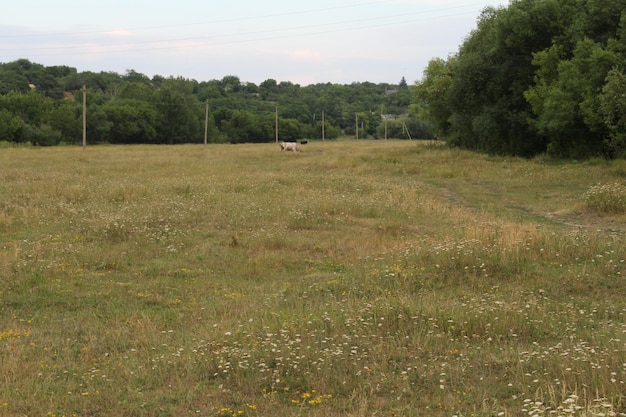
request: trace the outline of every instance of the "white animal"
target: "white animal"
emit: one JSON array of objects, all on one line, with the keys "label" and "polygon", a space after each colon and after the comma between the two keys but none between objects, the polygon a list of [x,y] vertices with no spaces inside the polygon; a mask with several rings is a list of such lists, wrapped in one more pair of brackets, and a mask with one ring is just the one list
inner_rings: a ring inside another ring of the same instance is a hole
[{"label": "white animal", "polygon": [[281,151],[290,151],[299,152],[300,150],[298,149],[297,142],[282,142],[281,141],[280,146]]}]

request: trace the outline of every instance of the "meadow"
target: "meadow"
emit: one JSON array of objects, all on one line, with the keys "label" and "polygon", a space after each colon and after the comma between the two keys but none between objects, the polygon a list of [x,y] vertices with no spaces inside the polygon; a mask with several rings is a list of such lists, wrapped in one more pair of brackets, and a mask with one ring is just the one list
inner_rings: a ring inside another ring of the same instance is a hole
[{"label": "meadow", "polygon": [[626,416],[626,160],[572,162],[479,155],[424,141],[341,141],[308,143],[301,153],[280,152],[276,144],[72,147],[0,149],[0,416],[430,416],[465,417],[526,416]]}]

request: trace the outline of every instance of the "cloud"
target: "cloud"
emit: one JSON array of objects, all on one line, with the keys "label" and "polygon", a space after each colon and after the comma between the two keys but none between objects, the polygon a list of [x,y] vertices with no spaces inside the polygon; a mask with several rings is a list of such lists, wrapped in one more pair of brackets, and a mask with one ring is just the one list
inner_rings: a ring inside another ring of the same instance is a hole
[{"label": "cloud", "polygon": [[286,51],[282,54],[295,61],[314,62],[319,62],[323,60],[323,55],[319,52],[307,49],[302,49],[300,50],[296,50]]},{"label": "cloud", "polygon": [[[408,80],[419,78],[432,57],[444,58],[455,52],[470,31],[474,29],[481,9],[488,4],[501,4],[511,0],[392,0],[359,2],[355,0],[323,0],[318,4],[286,4],[285,0],[251,1],[245,9],[235,2],[223,2],[224,8],[206,2],[188,7],[181,7],[191,2],[180,0],[181,6],[173,9],[151,8],[147,14],[144,1],[128,2],[112,1],[121,8],[112,7],[111,1],[93,0],[95,10],[86,19],[66,16],[67,10],[80,10],[75,8],[59,7],[57,2],[44,9],[37,9],[38,20],[33,20],[26,2],[15,2],[16,8],[0,14],[0,37],[8,41],[0,47],[0,62],[23,58],[46,65],[70,65],[80,70],[124,72],[128,68],[149,75],[179,75],[200,80],[219,79],[228,74],[240,76],[241,80],[258,83],[270,78],[306,84],[321,82],[347,83],[356,81],[397,82],[403,75]],[[62,27],[58,22],[74,22]]]},{"label": "cloud", "polygon": [[134,34],[133,33],[125,29],[117,28],[119,29],[114,29],[105,33],[106,35],[118,37],[126,37],[131,36]]}]

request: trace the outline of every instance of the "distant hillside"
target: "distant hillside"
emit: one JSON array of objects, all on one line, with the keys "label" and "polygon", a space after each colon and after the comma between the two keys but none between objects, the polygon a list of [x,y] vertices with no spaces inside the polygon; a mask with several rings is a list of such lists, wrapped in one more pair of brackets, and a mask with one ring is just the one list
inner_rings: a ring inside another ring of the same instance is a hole
[{"label": "distant hillside", "polygon": [[358,135],[362,137],[427,138],[431,136],[428,126],[420,122],[411,106],[411,91],[404,78],[397,84],[356,83],[344,85],[326,83],[306,86],[269,79],[258,85],[240,80],[237,76],[229,75],[219,80],[199,81],[190,79],[156,76],[151,78],[130,69],[125,75],[109,72],[80,72],[69,66],[46,66],[22,59],[0,65],[0,140],[11,142],[29,142],[42,145],[78,142],[82,136],[82,86],[86,86],[88,142],[95,143],[195,143],[203,141],[208,106],[208,141],[213,142],[266,142],[274,140],[277,114],[280,140],[317,139],[332,139],[342,135]]}]

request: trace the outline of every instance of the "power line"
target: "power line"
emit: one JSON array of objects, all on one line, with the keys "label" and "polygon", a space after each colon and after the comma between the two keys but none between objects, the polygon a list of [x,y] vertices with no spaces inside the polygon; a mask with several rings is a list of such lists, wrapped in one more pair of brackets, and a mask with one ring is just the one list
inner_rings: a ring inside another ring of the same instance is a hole
[{"label": "power line", "polygon": [[[193,48],[278,39],[286,36],[295,37],[311,36],[325,34],[369,29],[438,19],[463,15],[471,12],[464,12],[434,16],[405,19],[383,22],[385,20],[403,18],[408,16],[432,13],[433,10],[358,19],[293,27],[289,27],[267,30],[252,31],[243,33],[235,33],[212,35],[195,36],[178,38],[140,41],[108,44],[88,44],[52,47],[54,46],[11,49],[0,49],[3,52],[20,52],[11,56],[22,56],[30,51],[49,50],[64,50],[63,54],[52,53],[38,54],[42,56],[48,56],[80,54],[84,52],[67,53],[68,49],[100,48],[98,53],[134,52],[180,48],[180,45],[159,46],[142,48],[130,48],[117,49],[126,46],[133,46],[179,42],[189,42],[215,39],[214,41],[197,45],[183,46],[183,48]],[[381,23],[348,27],[344,25],[372,22],[373,21],[381,21]],[[457,10],[468,6],[462,6],[436,10],[438,11]],[[227,38],[233,36],[245,36],[241,39],[226,39],[219,42],[219,38]],[[297,31],[301,33],[291,33],[287,36],[284,32]],[[268,34],[268,36],[261,38],[252,36]],[[331,28],[327,30],[314,31],[318,28]],[[309,29],[309,32],[302,32],[302,29]],[[340,27],[331,29],[336,26]]]},{"label": "power line", "polygon": [[[242,21],[259,20],[278,17],[283,17],[297,15],[305,15],[327,11],[354,8],[384,3],[388,3],[394,0],[379,0],[375,1],[364,2],[347,5],[305,10],[300,11],[284,12],[259,16],[252,16],[221,19],[192,23],[152,26],[132,28],[126,29],[129,31],[142,31],[197,26],[203,26],[215,24],[239,22]],[[56,32],[38,33],[23,35],[8,35],[0,36],[0,38],[27,37],[39,37],[62,36],[74,35],[97,34],[109,34],[116,29],[107,29],[109,30],[87,31],[65,32]]]}]

